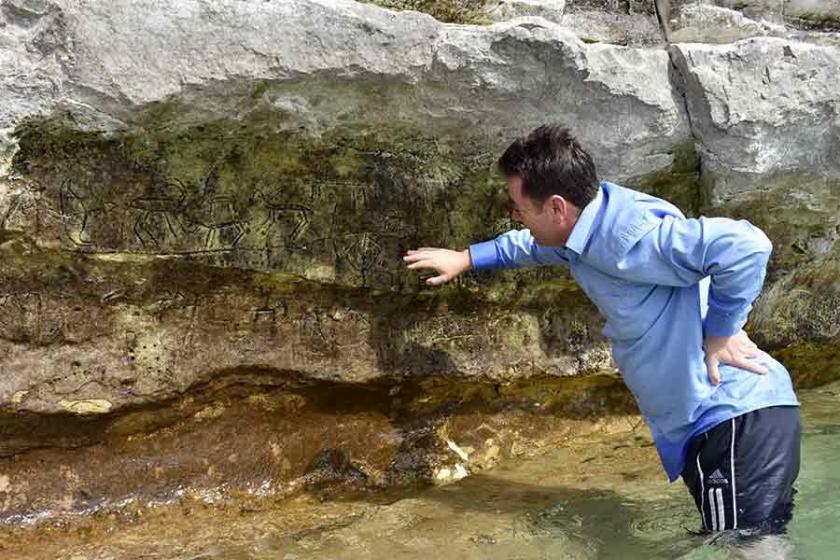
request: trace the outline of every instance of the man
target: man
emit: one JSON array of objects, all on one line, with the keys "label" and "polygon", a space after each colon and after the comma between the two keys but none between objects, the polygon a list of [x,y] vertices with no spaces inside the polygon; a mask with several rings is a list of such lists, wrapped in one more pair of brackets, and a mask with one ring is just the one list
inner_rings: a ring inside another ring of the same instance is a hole
[{"label": "man", "polygon": [[694,498],[706,532],[741,529],[782,532],[793,511],[793,483],[799,473],[800,406],[785,367],[754,345],[742,328],[763,282],[772,245],[763,232],[745,220],[714,218],[687,219],[672,203],[598,179],[592,159],[565,127],[543,125],[509,146],[498,162],[513,207],[511,217],[528,229],[512,230],[462,251],[434,248],[411,249],[404,258],[410,269],[435,269],[437,274],[426,282],[437,286],[467,270],[563,264],[606,319],[604,334],[611,341],[612,355],[652,432],[659,456],[671,483],[681,476]]}]

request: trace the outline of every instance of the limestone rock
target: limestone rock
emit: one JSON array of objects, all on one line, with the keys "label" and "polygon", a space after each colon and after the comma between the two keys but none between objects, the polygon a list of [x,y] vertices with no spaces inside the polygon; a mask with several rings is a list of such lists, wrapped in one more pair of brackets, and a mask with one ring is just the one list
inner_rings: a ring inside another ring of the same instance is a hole
[{"label": "limestone rock", "polygon": [[[56,0],[23,22],[5,10],[5,25],[15,39],[2,49],[8,66],[20,69],[14,76],[27,75],[25,92],[15,77],[0,90],[0,129],[12,129],[27,115],[69,110],[84,127],[113,131],[137,125],[155,126],[154,108],[164,103],[178,107],[166,115],[167,128],[222,117],[244,118],[258,110],[283,113],[282,129],[320,133],[337,125],[413,125],[442,139],[475,140],[481,148],[497,150],[515,133],[526,131],[547,120],[562,120],[579,130],[598,156],[604,173],[617,177],[634,176],[661,168],[659,156],[687,137],[680,106],[673,101],[667,81],[667,63],[661,52],[592,49],[548,22],[500,23],[486,28],[445,25],[419,12],[395,12],[351,1],[300,0],[278,3],[205,2],[185,0],[164,17],[152,1],[124,5]],[[50,30],[48,43],[32,29]],[[633,131],[619,136],[604,133],[608,129]],[[412,90],[412,103],[406,103],[404,92]]]},{"label": "limestone rock", "polygon": [[[702,177],[711,209],[708,213],[748,219],[767,233],[774,245],[767,287],[774,296],[765,303],[769,305],[782,294],[771,287],[793,271],[836,258],[840,228],[840,97],[836,79],[840,68],[840,49],[770,37],[743,40],[728,45],[672,44],[671,53],[682,78],[694,134],[698,141]],[[821,305],[832,292],[831,284],[820,284],[813,289],[798,292],[802,309]],[[777,336],[783,329],[766,321],[756,324],[757,333],[766,329],[767,343],[776,347],[793,339]],[[800,372],[799,361],[779,356],[794,371]]]},{"label": "limestone rock", "polygon": [[[766,22],[829,32],[840,30],[840,3],[836,0],[787,0],[780,2],[773,0],[712,0],[706,4],[739,11],[747,18],[760,22]],[[697,0],[690,0],[686,2],[679,0],[673,0],[677,12],[680,6],[689,3],[693,3]]]},{"label": "limestone rock", "polygon": [[777,2],[773,0],[713,0],[710,4],[725,8],[739,11],[746,17],[756,21],[763,20],[775,23],[781,23],[784,21],[783,12],[783,2]]},{"label": "limestone rock", "polygon": [[525,16],[537,16],[556,23],[560,23],[563,17],[565,6],[565,0],[501,0],[498,4],[489,8],[488,13],[493,20],[498,21],[503,21]]},{"label": "limestone rock", "polygon": [[671,54],[685,82],[685,90],[693,130],[700,143],[704,178],[714,184],[713,197],[716,204],[746,196],[760,183],[764,192],[776,187],[789,186],[794,175],[799,177],[797,191],[808,190],[803,180],[821,184],[840,180],[840,99],[837,86],[837,76],[840,69],[840,50],[773,38],[754,38],[727,45],[681,44],[671,45]]},{"label": "limestone rock", "polygon": [[[23,23],[5,11],[6,25],[21,37],[8,54],[28,69],[51,64],[50,81],[34,81],[23,102],[16,81],[0,89],[1,128],[17,130],[16,168],[0,184],[3,227],[35,232],[38,243],[94,253],[139,253],[209,259],[218,264],[277,270],[344,285],[398,287],[409,281],[398,257],[403,245],[418,242],[456,245],[495,234],[501,224],[495,211],[492,163],[513,138],[549,121],[571,125],[593,153],[601,175],[617,182],[670,170],[676,150],[692,143],[683,104],[671,89],[666,51],[582,43],[575,35],[541,18],[524,18],[485,27],[445,25],[419,12],[397,12],[349,1],[301,0],[279,3],[206,2],[186,0],[164,16],[153,1],[125,5],[55,1]],[[49,57],[37,50],[39,26],[56,30]],[[25,119],[42,114],[37,124]]]},{"label": "limestone rock", "polygon": [[840,0],[786,0],[784,3],[784,14],[786,18],[798,20],[798,21],[810,26],[827,29],[840,30]]},{"label": "limestone rock", "polygon": [[[445,25],[422,13],[393,11],[348,1],[300,0],[278,3],[185,0],[164,15],[152,1],[119,6],[96,2],[14,0],[3,4],[3,63],[8,71],[0,84],[0,128],[16,131],[17,156],[0,186],[3,262],[1,398],[16,410],[57,412],[68,402],[110,403],[107,411],[166,397],[201,382],[202,376],[252,367],[362,383],[405,372],[503,379],[540,371],[564,376],[610,366],[590,310],[577,299],[560,318],[550,316],[542,298],[506,301],[482,315],[447,316],[450,299],[433,311],[410,299],[420,284],[399,261],[402,250],[418,243],[460,247],[510,226],[499,201],[491,164],[511,138],[547,121],[564,121],[577,131],[596,157],[601,176],[618,182],[652,176],[668,186],[678,154],[696,176],[695,142],[712,203],[765,225],[780,248],[778,270],[786,271],[805,255],[833,253],[838,211],[837,49],[767,37],[725,45],[675,44],[669,51],[586,43],[558,25],[533,16],[487,26]],[[222,272],[205,264],[265,271],[278,277]],[[352,292],[373,289],[376,305]],[[598,6],[577,3],[574,14]],[[551,272],[524,278],[549,280]],[[644,6],[632,14],[651,17]],[[490,338],[492,352],[480,351]]]},{"label": "limestone rock", "polygon": [[745,38],[763,36],[783,36],[786,30],[783,26],[765,21],[754,21],[744,16],[741,12],[718,6],[697,2],[682,6],[677,17],[670,21],[671,32],[669,38],[673,42],[691,42],[724,43],[733,42]]},{"label": "limestone rock", "polygon": [[840,3],[836,0],[786,0],[782,3],[771,0],[719,0],[715,3],[725,7],[736,8],[752,19],[765,19],[779,22],[784,21],[816,29],[837,30],[840,25]]},{"label": "limestone rock", "polygon": [[662,44],[664,39],[654,15],[645,13],[617,13],[589,10],[583,10],[566,13],[563,18],[561,25],[576,34],[585,42],[599,42],[631,46],[650,46]]}]

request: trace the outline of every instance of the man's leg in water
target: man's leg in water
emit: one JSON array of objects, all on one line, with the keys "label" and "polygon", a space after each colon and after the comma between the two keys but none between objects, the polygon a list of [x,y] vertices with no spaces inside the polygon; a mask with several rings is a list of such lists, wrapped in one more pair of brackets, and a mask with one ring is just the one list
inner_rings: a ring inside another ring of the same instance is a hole
[{"label": "man's leg in water", "polygon": [[747,530],[756,533],[782,533],[792,516],[795,490],[793,484],[799,474],[801,423],[799,406],[777,406],[759,409],[726,421],[695,437],[690,442],[682,478],[689,489],[701,514],[704,531],[715,532],[732,529]]}]

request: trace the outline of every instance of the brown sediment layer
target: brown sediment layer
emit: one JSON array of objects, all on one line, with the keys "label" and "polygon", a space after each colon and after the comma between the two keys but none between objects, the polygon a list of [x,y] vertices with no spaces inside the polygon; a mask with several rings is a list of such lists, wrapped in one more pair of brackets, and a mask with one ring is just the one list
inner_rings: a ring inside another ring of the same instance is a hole
[{"label": "brown sediment layer", "polygon": [[[147,504],[177,500],[186,496],[216,501],[247,495],[287,496],[305,490],[335,491],[336,487],[366,490],[450,480],[495,463],[501,457],[521,454],[551,442],[560,442],[603,428],[605,416],[627,429],[625,418],[634,418],[635,405],[618,378],[601,376],[572,379],[536,378],[507,384],[439,378],[385,379],[367,385],[309,380],[280,372],[250,370],[219,373],[210,383],[191,389],[188,395],[151,406],[97,416],[91,422],[83,418],[41,418],[58,442],[85,433],[86,444],[70,448],[46,447],[0,459],[0,514],[6,523],[18,523],[52,517],[116,509],[128,503]],[[17,428],[32,429],[39,426],[33,417],[30,425]],[[15,424],[5,423],[8,432]]]}]

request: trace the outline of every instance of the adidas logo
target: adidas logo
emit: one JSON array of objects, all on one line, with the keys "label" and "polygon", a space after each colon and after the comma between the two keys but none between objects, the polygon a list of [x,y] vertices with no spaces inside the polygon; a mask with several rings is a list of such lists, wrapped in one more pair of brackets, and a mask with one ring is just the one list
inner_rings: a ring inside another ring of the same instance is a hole
[{"label": "adidas logo", "polygon": [[715,484],[728,484],[728,479],[721,473],[720,469],[716,469],[708,478],[709,482]]}]

